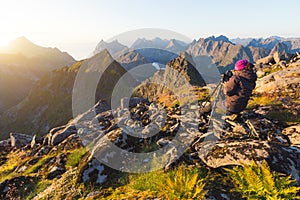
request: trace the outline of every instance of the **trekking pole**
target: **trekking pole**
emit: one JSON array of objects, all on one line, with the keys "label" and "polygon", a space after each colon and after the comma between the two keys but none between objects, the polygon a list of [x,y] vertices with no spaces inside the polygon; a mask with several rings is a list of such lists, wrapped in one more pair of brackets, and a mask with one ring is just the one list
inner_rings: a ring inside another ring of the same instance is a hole
[{"label": "trekking pole", "polygon": [[213,100],[213,104],[212,106],[210,115],[208,123],[208,127],[209,126],[212,118],[212,116],[214,113],[215,108],[217,103],[217,98],[219,98],[219,94],[222,87],[220,86],[222,86],[221,83],[222,83],[220,80],[220,82],[217,86],[212,94],[215,93],[216,93],[216,96],[214,102]]},{"label": "trekking pole", "polygon": [[[205,106],[209,99],[216,93],[216,97],[214,101],[213,106],[212,106],[210,115],[209,120],[207,124],[208,124],[208,128],[210,125],[213,113],[217,103],[216,99],[218,98],[220,91],[222,87],[221,88],[222,84],[221,85],[222,81],[222,79],[217,85],[215,89],[213,91],[206,99],[204,106],[201,108],[205,108]],[[201,137],[197,139],[192,145],[193,146],[201,140]]]}]

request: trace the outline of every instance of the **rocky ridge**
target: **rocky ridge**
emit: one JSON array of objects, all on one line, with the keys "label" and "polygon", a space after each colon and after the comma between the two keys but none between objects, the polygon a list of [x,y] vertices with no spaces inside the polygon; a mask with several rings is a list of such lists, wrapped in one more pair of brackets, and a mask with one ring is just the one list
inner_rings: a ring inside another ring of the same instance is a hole
[{"label": "rocky ridge", "polygon": [[58,48],[48,48],[39,46],[34,44],[27,39],[23,37],[21,37],[12,42],[6,49],[0,50],[0,93],[2,94],[0,98],[0,114],[21,102],[29,93],[35,83],[39,80],[46,74],[51,72],[52,70],[68,66],[76,62],[70,55],[65,52],[61,52]]}]

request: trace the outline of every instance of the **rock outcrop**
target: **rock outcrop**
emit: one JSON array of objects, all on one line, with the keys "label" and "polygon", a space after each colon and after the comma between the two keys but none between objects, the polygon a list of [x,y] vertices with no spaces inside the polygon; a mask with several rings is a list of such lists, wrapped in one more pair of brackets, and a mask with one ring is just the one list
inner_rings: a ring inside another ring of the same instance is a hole
[{"label": "rock outcrop", "polygon": [[17,133],[10,133],[10,139],[12,148],[13,147],[23,147],[31,143],[33,137],[29,135]]},{"label": "rock outcrop", "polygon": [[300,145],[300,125],[294,125],[296,126],[291,126],[287,128],[284,129],[283,132],[288,138],[291,145],[292,146],[298,147],[299,149]]},{"label": "rock outcrop", "polygon": [[194,62],[191,56],[187,53],[183,52],[176,58],[172,60],[166,65],[166,68],[163,72],[162,70],[155,73],[152,77],[145,81],[139,86],[136,89],[135,94],[142,97],[150,100],[151,101],[156,101],[160,97],[164,95],[180,93],[185,93],[186,96],[191,94],[191,90],[193,86],[197,87],[202,87],[206,84],[200,73],[197,70]]},{"label": "rock outcrop", "polygon": [[275,72],[264,77],[257,81],[257,85],[256,89],[255,89],[257,93],[273,92],[277,90],[283,90],[287,89],[291,85],[295,84],[296,85],[300,82],[300,78],[299,74],[300,64],[298,65],[292,66],[286,69]]}]

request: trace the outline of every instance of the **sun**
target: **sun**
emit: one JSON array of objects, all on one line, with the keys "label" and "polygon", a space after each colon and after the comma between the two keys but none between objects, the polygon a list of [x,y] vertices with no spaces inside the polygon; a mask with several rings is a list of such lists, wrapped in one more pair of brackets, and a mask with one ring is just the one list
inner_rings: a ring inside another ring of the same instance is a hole
[{"label": "sun", "polygon": [[9,32],[1,31],[0,32],[0,49],[3,49],[9,46],[11,42],[15,40],[17,38],[15,34]]},{"label": "sun", "polygon": [[4,48],[7,47],[12,40],[12,39],[8,37],[4,37],[0,35],[0,48]]}]

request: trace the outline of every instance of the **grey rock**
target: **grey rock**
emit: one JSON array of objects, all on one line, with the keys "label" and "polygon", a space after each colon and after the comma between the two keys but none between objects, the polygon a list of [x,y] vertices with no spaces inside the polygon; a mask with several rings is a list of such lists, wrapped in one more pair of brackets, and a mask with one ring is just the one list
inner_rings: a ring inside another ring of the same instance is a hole
[{"label": "grey rock", "polygon": [[156,124],[160,129],[164,127],[165,125],[165,117],[162,115],[157,115],[154,119],[154,121]]},{"label": "grey rock", "polygon": [[2,150],[4,150],[8,148],[9,147],[11,147],[11,139],[6,139],[8,140],[4,140],[0,141],[0,150],[4,149]]},{"label": "grey rock", "polygon": [[77,130],[76,132],[76,126],[74,125],[70,125],[68,126],[63,129],[61,129],[54,134],[51,138],[51,145],[53,146],[57,145],[68,137],[73,134],[76,134]]},{"label": "grey rock", "polygon": [[172,142],[170,140],[163,138],[160,139],[155,143],[161,147],[163,147],[167,145],[172,145]]},{"label": "grey rock", "polygon": [[30,145],[31,145],[31,149],[32,148],[36,147],[36,135],[34,135],[32,139]]},{"label": "grey rock", "polygon": [[89,156],[83,166],[82,165],[80,170],[79,168],[78,182],[83,182],[85,183],[92,182],[96,184],[104,184],[108,177],[108,175],[104,174],[104,169],[105,171],[106,166],[101,163],[96,159],[91,156]]},{"label": "grey rock", "polygon": [[142,133],[144,135],[147,137],[157,134],[160,130],[158,126],[155,124],[152,123],[143,128]]},{"label": "grey rock", "polygon": [[60,168],[60,167],[55,166],[51,168],[49,174],[47,175],[47,179],[51,179],[50,180],[55,178],[63,174],[66,170],[64,168]]},{"label": "grey rock", "polygon": [[257,61],[256,60],[256,64],[261,64],[266,65],[270,63],[273,63],[273,65],[275,61],[274,60],[273,56],[269,55],[269,56],[262,58]]},{"label": "grey rock", "polygon": [[92,198],[93,200],[94,196],[96,199],[97,197],[100,193],[100,191],[92,191],[94,192],[90,192],[86,197],[88,198]]},{"label": "grey rock", "polygon": [[121,101],[121,105],[120,103],[121,108],[128,108],[129,106],[129,102],[130,98],[122,98]]},{"label": "grey rock", "polygon": [[197,147],[199,156],[202,161],[208,166],[214,168],[225,166],[246,164],[250,164],[253,160],[257,162],[261,162],[263,160],[267,160],[272,170],[273,170],[287,174],[292,174],[292,177],[300,184],[300,170],[296,170],[300,168],[300,148],[294,147],[290,147],[279,144],[262,141],[251,140],[247,141],[221,141],[204,143]]},{"label": "grey rock", "polygon": [[284,87],[290,84],[297,83],[299,83],[300,81],[300,76],[297,76],[298,73],[300,69],[300,65],[295,65],[295,66],[278,71],[268,75],[260,79],[256,82],[256,87],[255,91],[258,93],[265,93],[266,91],[271,92],[281,88],[286,88]]},{"label": "grey rock", "polygon": [[35,156],[42,156],[48,154],[51,149],[51,147],[46,145],[47,146],[43,146],[36,152],[34,149],[33,154],[35,154]]},{"label": "grey rock", "polygon": [[287,62],[285,61],[281,61],[277,64],[284,69],[287,67]]},{"label": "grey rock", "polygon": [[18,133],[10,133],[11,146],[14,147],[23,147],[29,144],[30,144],[31,140],[32,140],[32,136],[24,134]]},{"label": "grey rock", "polygon": [[283,58],[284,60],[284,58],[279,52],[275,52],[273,55],[273,56],[275,63],[279,63]]},{"label": "grey rock", "polygon": [[285,134],[288,137],[291,144],[291,146],[295,146],[300,148],[300,125],[297,125],[293,126],[286,128],[282,131],[284,135]]},{"label": "grey rock", "polygon": [[258,78],[260,78],[264,76],[265,76],[266,73],[262,70],[258,70],[256,73]]}]

